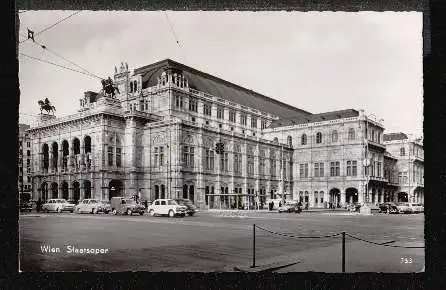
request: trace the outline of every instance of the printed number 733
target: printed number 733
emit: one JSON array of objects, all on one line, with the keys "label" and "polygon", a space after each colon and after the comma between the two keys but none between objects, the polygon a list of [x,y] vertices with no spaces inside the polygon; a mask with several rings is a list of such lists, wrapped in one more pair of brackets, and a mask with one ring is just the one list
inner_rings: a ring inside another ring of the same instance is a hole
[{"label": "printed number 733", "polygon": [[407,264],[411,264],[413,262],[412,258],[408,257],[401,257],[401,263]]}]

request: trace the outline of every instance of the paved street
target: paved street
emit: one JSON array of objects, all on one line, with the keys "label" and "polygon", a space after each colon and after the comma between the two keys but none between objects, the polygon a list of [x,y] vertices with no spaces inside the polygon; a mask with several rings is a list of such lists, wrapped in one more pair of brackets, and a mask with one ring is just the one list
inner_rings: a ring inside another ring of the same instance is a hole
[{"label": "paved street", "polygon": [[[391,245],[416,246],[424,246],[424,218],[423,214],[411,215],[380,215],[366,216],[337,213],[305,213],[301,214],[255,213],[244,213],[238,214],[210,212],[205,211],[193,217],[177,218],[138,216],[84,215],[66,213],[60,214],[24,214],[20,216],[20,243],[21,253],[20,266],[22,271],[201,271],[232,271],[234,267],[252,265],[252,250],[253,224],[273,231],[296,236],[323,236],[343,231],[363,239],[380,243],[394,241]],[[256,266],[289,260],[300,262],[295,265],[278,271],[306,271],[341,272],[341,236],[318,239],[298,239],[274,235],[256,228]],[[424,249],[412,249],[392,248],[368,244],[346,237],[346,272],[420,272],[424,266]],[[102,249],[102,253],[93,254],[67,253],[68,246],[79,248]],[[42,253],[42,247],[60,248],[60,252],[52,253]]]}]

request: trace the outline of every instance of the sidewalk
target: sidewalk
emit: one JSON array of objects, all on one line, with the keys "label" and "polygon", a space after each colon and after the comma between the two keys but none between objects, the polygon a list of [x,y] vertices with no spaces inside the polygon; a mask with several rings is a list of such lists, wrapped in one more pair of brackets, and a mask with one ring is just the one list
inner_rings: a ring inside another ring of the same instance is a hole
[{"label": "sidewalk", "polygon": [[[275,214],[279,213],[277,209],[270,211],[268,209],[264,209],[254,210],[255,209],[247,210],[223,209],[200,209],[201,213],[205,212],[206,213],[232,213],[239,214],[260,213],[266,213]],[[346,209],[340,208],[336,209],[314,208],[309,208],[308,210],[304,210],[300,213],[302,214],[309,213],[349,213],[351,212]]]},{"label": "sidewalk", "polygon": [[[346,247],[345,268],[346,272],[370,272],[401,273],[420,272],[424,271],[424,249],[416,249],[394,248],[366,244],[360,241],[350,240],[346,240]],[[342,259],[341,240],[339,242],[327,247],[322,247],[295,253],[288,253],[284,255],[266,259],[262,259],[262,249],[256,249],[256,267],[255,269],[250,268],[252,261],[248,261],[243,265],[235,265],[226,267],[226,271],[237,271],[237,269],[242,271],[253,272],[257,268],[260,271],[270,268],[270,269],[284,267],[275,271],[280,273],[291,272],[305,272],[310,271],[319,272],[338,273],[342,272]],[[398,245],[405,246],[423,246],[423,243],[398,243]]]}]

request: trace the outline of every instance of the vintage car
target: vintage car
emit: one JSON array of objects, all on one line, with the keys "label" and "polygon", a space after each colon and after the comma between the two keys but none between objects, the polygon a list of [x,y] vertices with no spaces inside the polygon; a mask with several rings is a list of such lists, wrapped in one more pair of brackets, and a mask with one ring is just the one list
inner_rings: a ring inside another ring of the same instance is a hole
[{"label": "vintage car", "polygon": [[75,212],[78,213],[90,213],[95,214],[101,212],[108,213],[109,211],[100,200],[96,199],[83,199],[75,208]]},{"label": "vintage car", "polygon": [[180,216],[185,216],[187,212],[187,206],[182,205],[173,199],[156,199],[148,208],[148,212],[150,216],[161,215],[168,215],[169,217]]},{"label": "vintage car", "polygon": [[398,209],[397,204],[396,204],[392,202],[384,202],[386,203],[379,204],[379,212],[382,213],[387,213],[391,214],[394,213],[398,213]]},{"label": "vintage car", "polygon": [[279,213],[282,212],[287,212],[289,213],[294,212],[298,209],[296,209],[298,202],[299,201],[291,200],[286,200],[283,205],[281,205],[278,209]]},{"label": "vintage car", "polygon": [[196,207],[191,200],[187,199],[175,199],[176,202],[180,205],[185,206],[187,207],[186,214],[190,216],[194,215],[198,211]]},{"label": "vintage car", "polygon": [[44,205],[43,203],[42,210],[45,212],[59,212],[65,211],[74,212],[74,204],[68,203],[67,200],[63,199],[49,199]]},{"label": "vintage car", "polygon": [[35,209],[36,209],[36,202],[34,201],[24,201],[20,203],[20,212],[26,212],[26,211],[30,212]]},{"label": "vintage car", "polygon": [[112,197],[111,202],[110,200],[111,206],[111,210],[114,215],[121,214],[132,215],[133,213],[137,213],[141,215],[145,214],[145,208],[143,204],[137,203],[134,199],[125,197]]},{"label": "vintage car", "polygon": [[412,209],[409,204],[410,203],[398,203],[397,205],[398,213],[412,213]]}]

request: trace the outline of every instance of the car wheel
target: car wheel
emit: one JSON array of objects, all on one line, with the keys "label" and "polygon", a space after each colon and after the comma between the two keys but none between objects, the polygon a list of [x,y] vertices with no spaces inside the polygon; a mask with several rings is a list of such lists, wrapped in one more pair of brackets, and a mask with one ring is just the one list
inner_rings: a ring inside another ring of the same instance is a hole
[{"label": "car wheel", "polygon": [[97,209],[95,208],[93,208],[92,212],[93,214],[97,214]]},{"label": "car wheel", "polygon": [[59,208],[56,209],[57,213],[61,213],[61,209]]},{"label": "car wheel", "polygon": [[193,213],[189,213],[189,216],[193,216],[195,214]]},{"label": "car wheel", "polygon": [[149,212],[150,217],[151,216],[154,216],[155,214],[154,210],[152,208]]},{"label": "car wheel", "polygon": [[126,213],[128,214],[126,215],[132,215],[132,213],[131,209],[127,209]]},{"label": "car wheel", "polygon": [[115,209],[113,209],[112,212],[113,215],[117,215],[117,210]]},{"label": "car wheel", "polygon": [[168,215],[170,217],[174,217],[175,215],[173,210],[169,210]]},{"label": "car wheel", "polygon": [[78,214],[82,213],[80,211],[80,209],[79,207],[76,211],[77,215]]},{"label": "car wheel", "polygon": [[145,213],[143,212],[138,213],[141,215],[142,215]]}]

